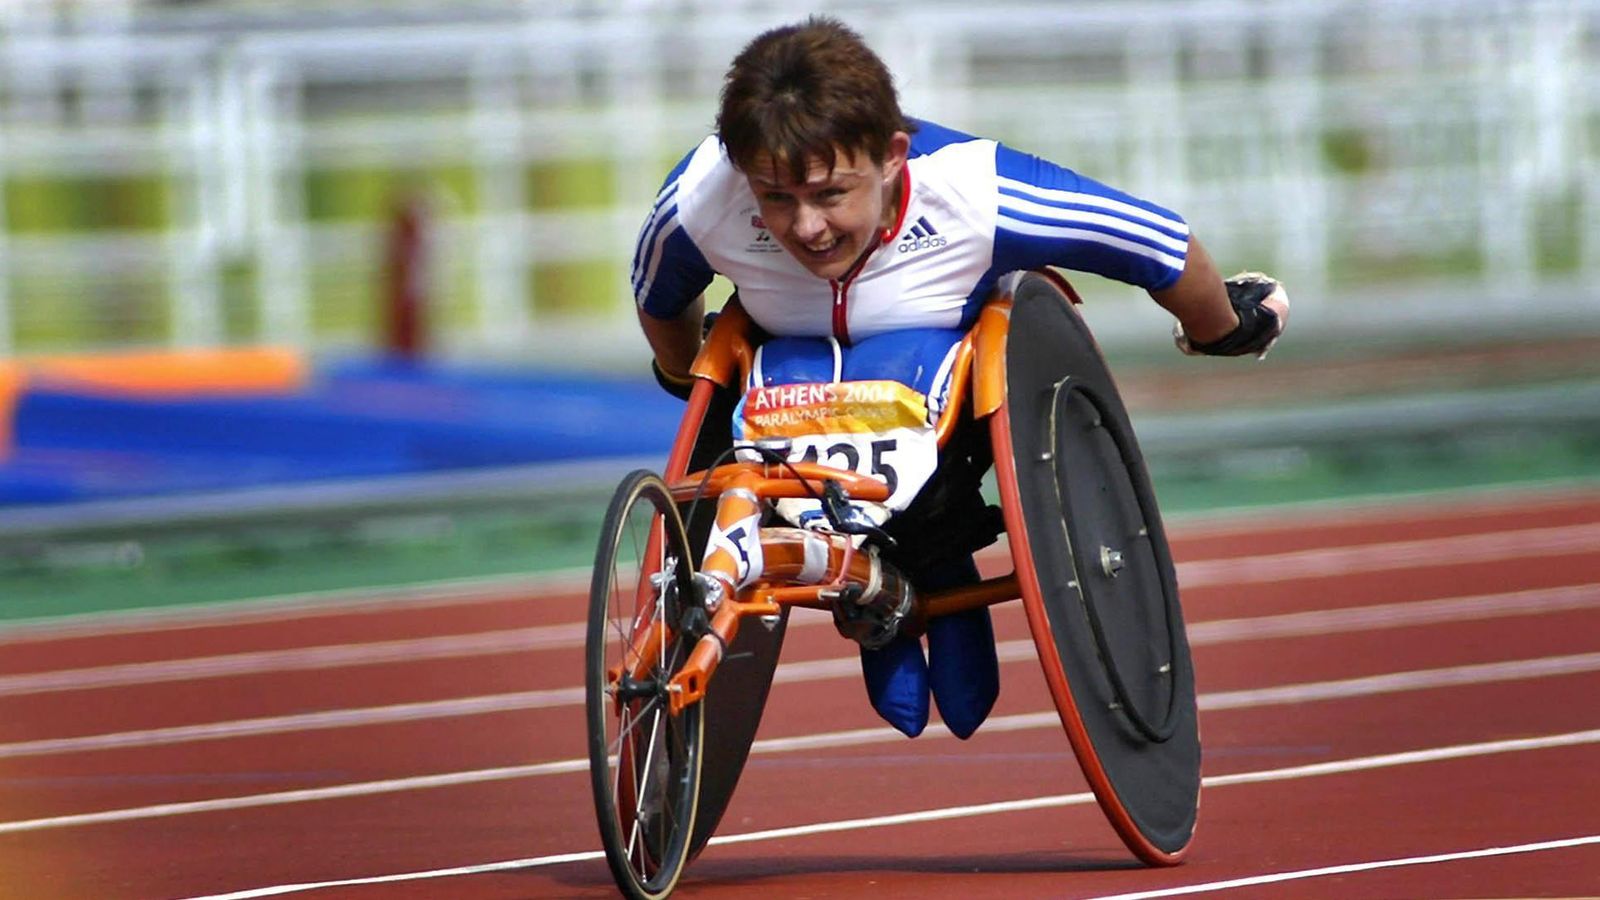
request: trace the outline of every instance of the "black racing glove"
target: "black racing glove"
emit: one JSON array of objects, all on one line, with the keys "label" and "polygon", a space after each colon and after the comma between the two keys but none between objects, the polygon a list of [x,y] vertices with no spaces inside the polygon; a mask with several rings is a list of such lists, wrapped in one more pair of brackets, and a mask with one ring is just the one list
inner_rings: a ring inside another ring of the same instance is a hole
[{"label": "black racing glove", "polygon": [[1263,357],[1282,333],[1285,325],[1273,309],[1264,305],[1264,301],[1276,294],[1285,305],[1289,302],[1279,281],[1259,272],[1244,272],[1224,280],[1229,300],[1240,321],[1234,330],[1216,341],[1203,343],[1190,341],[1182,332],[1181,325],[1174,328],[1174,340],[1180,350],[1189,355],[1231,356],[1254,355]]},{"label": "black racing glove", "polygon": [[[652,372],[657,382],[666,392],[679,399],[687,401],[692,393],[695,381],[694,376],[688,375],[680,379],[664,372],[653,357],[651,363]],[[702,341],[707,337],[721,312],[712,311],[705,314],[702,324]]]},{"label": "black racing glove", "polygon": [[668,393],[681,400],[687,401],[691,396],[696,378],[692,374],[680,378],[670,375],[663,371],[656,360],[652,358],[650,365],[653,374],[658,384]]}]

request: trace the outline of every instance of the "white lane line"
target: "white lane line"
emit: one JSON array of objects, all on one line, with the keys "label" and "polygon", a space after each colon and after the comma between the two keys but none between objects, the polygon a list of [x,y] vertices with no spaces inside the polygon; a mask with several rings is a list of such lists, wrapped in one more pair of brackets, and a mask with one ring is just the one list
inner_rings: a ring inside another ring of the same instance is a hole
[{"label": "white lane line", "polygon": [[1171,888],[1100,896],[1092,900],[1137,900],[1211,892],[1311,878],[1417,865],[1423,865],[1571,848],[1600,843],[1600,834],[1491,848],[1338,865],[1240,878]]},{"label": "white lane line", "polygon": [[1187,632],[1191,646],[1230,642],[1245,636],[1254,639],[1306,636],[1492,619],[1513,616],[1547,614],[1600,607],[1600,582],[1576,585],[1391,603],[1188,623]]},{"label": "white lane line", "polygon": [[0,622],[0,646],[78,638],[91,638],[231,625],[260,624],[287,620],[388,613],[396,609],[416,609],[502,602],[520,597],[536,598],[546,594],[586,592],[592,571],[588,567],[537,573],[523,573],[394,585],[308,592],[247,599],[226,600],[127,610],[100,611]]},{"label": "white lane line", "polygon": [[0,758],[28,757],[86,751],[170,745],[189,742],[418,721],[578,705],[585,699],[582,687],[523,692],[268,717],[232,721],[0,744]]},{"label": "white lane line", "polygon": [[278,672],[298,671],[509,653],[581,645],[585,628],[582,624],[557,625],[387,641],[329,645],[51,671],[0,676],[0,697],[144,684]]},{"label": "white lane line", "polygon": [[[1201,710],[1226,710],[1341,699],[1417,690],[1559,676],[1600,670],[1600,652],[1583,655],[1387,674],[1354,679],[1200,695],[1198,700]],[[586,759],[570,759],[544,763],[384,780],[200,801],[184,802],[0,823],[0,833],[72,827],[103,822],[165,817],[227,809],[279,805],[529,777],[575,773],[587,770]],[[756,741],[751,750],[756,755],[903,741],[897,731],[883,727]],[[996,717],[983,725],[985,732],[995,733],[1059,727],[1058,715],[1053,711]],[[926,737],[948,737],[947,730],[926,731]]]},{"label": "white lane line", "polygon": [[1600,523],[1585,524],[1338,547],[1193,561],[1176,565],[1180,588],[1249,583],[1264,583],[1414,568],[1434,568],[1466,564],[1600,551]]},{"label": "white lane line", "polygon": [[1259,507],[1239,507],[1175,513],[1166,517],[1170,536],[1177,540],[1201,540],[1240,536],[1287,529],[1322,529],[1353,526],[1389,527],[1431,522],[1463,522],[1486,517],[1535,516],[1557,510],[1591,507],[1600,502],[1600,479],[1584,477],[1509,485],[1492,485],[1402,494],[1381,494],[1295,502]]},{"label": "white lane line", "polygon": [[1600,652],[1470,665],[1374,675],[1340,680],[1203,694],[1197,699],[1201,710],[1236,709],[1268,705],[1361,697],[1428,689],[1572,675],[1600,670]]},{"label": "white lane line", "polygon": [[[1600,729],[1529,738],[1476,743],[1346,759],[1309,766],[1289,767],[1205,778],[1202,784],[1208,789],[1238,784],[1274,782],[1500,754],[1600,743]],[[881,816],[822,822],[711,838],[710,845],[735,844],[803,836],[1070,806],[1093,802],[1093,794],[1084,792],[934,809]],[[602,858],[602,852],[588,851],[364,878],[272,886],[193,898],[189,900],[242,900],[334,887],[433,879],[512,869],[527,869]],[[1590,842],[1593,838],[1576,838],[1580,842]]]},{"label": "white lane line", "polygon": [[537,866],[596,860],[604,858],[603,851],[583,851],[548,857],[518,859],[417,872],[281,885],[192,898],[188,900],[244,900],[339,887],[373,885],[465,876],[512,870],[519,870]]},{"label": "white lane line", "polygon": [[[0,697],[260,674],[572,648],[583,645],[585,626],[581,623],[564,624],[380,642],[328,645],[0,676]],[[1361,630],[1571,610],[1600,606],[1600,582],[1562,587],[1193,623],[1187,627],[1192,646],[1252,637],[1277,637]],[[817,666],[819,671],[842,672],[848,661],[839,659],[793,664],[796,679],[808,681],[805,666]],[[827,616],[791,616],[791,627],[829,623]],[[1018,653],[1017,646],[1032,646],[1030,641],[1001,643],[1001,655]]]},{"label": "white lane line", "polygon": [[208,812],[281,805],[341,798],[362,797],[396,792],[456,786],[586,770],[588,766],[587,760],[565,760],[556,762],[419,776],[199,801],[189,801],[6,822],[0,822],[0,834],[27,832],[109,823],[162,818]]},{"label": "white lane line", "polygon": [[[311,730],[409,722],[523,710],[575,706],[584,702],[581,686],[288,715],[232,721],[0,744],[0,758],[160,745]],[[1189,626],[1190,643],[1196,646],[1301,635],[1314,635],[1565,611],[1600,606],[1600,584],[1342,609],[1194,623]],[[779,665],[774,678],[776,683],[797,683],[857,676],[860,661],[847,657]],[[997,655],[1005,663],[1032,660],[1037,654],[1031,639],[998,642]]]}]

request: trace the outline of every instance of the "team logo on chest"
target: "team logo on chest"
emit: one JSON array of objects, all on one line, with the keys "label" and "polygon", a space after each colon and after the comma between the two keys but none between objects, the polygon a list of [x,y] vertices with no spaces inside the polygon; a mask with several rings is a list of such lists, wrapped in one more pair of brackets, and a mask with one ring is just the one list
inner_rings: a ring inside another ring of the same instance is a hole
[{"label": "team logo on chest", "polygon": [[932,248],[944,246],[948,242],[946,237],[938,232],[925,216],[918,218],[901,238],[897,246],[897,252],[902,253],[909,253]]},{"label": "team logo on chest", "polygon": [[745,246],[745,253],[764,253],[781,252],[782,248],[774,238],[760,215],[750,215],[750,225],[757,232],[752,240]]}]

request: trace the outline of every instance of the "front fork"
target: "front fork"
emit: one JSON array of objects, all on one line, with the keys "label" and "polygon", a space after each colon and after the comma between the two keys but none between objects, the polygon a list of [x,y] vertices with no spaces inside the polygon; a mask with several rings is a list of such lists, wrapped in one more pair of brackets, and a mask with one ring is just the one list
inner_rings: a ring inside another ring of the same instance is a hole
[{"label": "front fork", "polygon": [[[877,592],[887,589],[883,563],[871,552],[860,552],[851,536],[791,528],[760,529],[765,507],[756,490],[766,478],[754,471],[738,474],[719,496],[716,521],[701,570],[695,581],[705,593],[702,602],[710,617],[683,667],[669,682],[669,703],[674,714],[704,698],[711,675],[723,660],[746,616],[779,616],[787,605],[823,606],[851,584],[865,587],[856,591],[858,602],[869,602]],[[794,587],[771,587],[785,583],[799,583]]]},{"label": "front fork", "polygon": [[769,599],[764,603],[742,603],[737,599],[739,587],[761,576],[764,565],[759,524],[765,509],[755,489],[762,477],[754,472],[737,475],[718,497],[714,526],[696,584],[705,596],[697,598],[711,617],[682,668],[672,678],[668,685],[670,709],[675,714],[704,698],[710,678],[738,633],[740,621],[745,614],[780,615],[782,607]]}]

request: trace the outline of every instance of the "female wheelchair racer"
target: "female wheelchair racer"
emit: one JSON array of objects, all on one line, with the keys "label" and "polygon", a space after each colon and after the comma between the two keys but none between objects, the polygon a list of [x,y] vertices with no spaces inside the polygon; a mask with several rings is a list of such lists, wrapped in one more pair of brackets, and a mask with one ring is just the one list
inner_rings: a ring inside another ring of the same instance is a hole
[{"label": "female wheelchair racer", "polygon": [[[1055,267],[1089,271],[1144,288],[1188,331],[1176,337],[1184,352],[1236,355],[1263,352],[1281,331],[1288,305],[1269,278],[1225,282],[1179,215],[1002,144],[903,116],[885,64],[842,22],[818,17],[758,35],[735,59],[724,82],[716,129],[670,172],[638,238],[632,282],[658,377],[691,395],[664,480],[643,471],[625,480],[606,516],[592,589],[587,672],[591,767],[602,840],[618,884],[633,897],[663,897],[715,828],[750,750],[791,605],[831,609],[841,631],[859,640],[872,704],[907,735],[923,729],[932,700],[955,731],[969,735],[987,714],[999,684],[986,605],[1022,597],[1052,697],[1073,747],[1107,815],[1134,853],[1151,864],[1176,863],[1189,843],[1198,789],[1198,750],[1186,640],[1159,518],[1125,412],[1088,332],[1049,277],[1005,273]],[[738,286],[741,302],[701,346],[702,291],[718,273]],[[975,584],[971,558],[1004,524],[1015,572]],[[1002,503],[992,510],[977,489],[991,462]],[[738,327],[741,308],[775,340]],[[930,657],[914,633],[926,626]]]},{"label": "female wheelchair racer", "polygon": [[[696,383],[663,481],[642,471],[624,480],[607,515],[592,585],[586,682],[592,780],[601,835],[616,881],[630,897],[664,897],[711,835],[733,792],[759,722],[792,605],[830,609],[841,632],[867,647],[907,643],[920,659],[919,630],[934,634],[943,620],[966,624],[982,613],[989,660],[987,605],[1021,597],[1050,692],[1074,752],[1110,822],[1137,857],[1152,865],[1174,864],[1186,854],[1198,809],[1199,759],[1193,680],[1173,568],[1149,480],[1117,391],[1083,322],[1069,304],[1070,286],[1050,273],[1009,276],[970,332],[920,331],[846,354],[827,341],[760,339],[736,302],[719,320],[694,367]],[[994,698],[987,660],[952,655],[944,661],[963,694],[939,687],[934,665],[867,684],[875,706],[904,731],[920,730],[930,688],[947,722],[953,709],[974,728]],[[991,542],[1005,531],[1014,572],[972,585],[964,574],[944,585],[927,575]],[[1268,288],[1259,278],[1230,282],[1230,295],[1247,304]],[[992,464],[1000,508],[987,505],[978,487]]]}]

